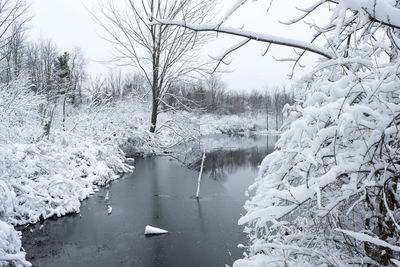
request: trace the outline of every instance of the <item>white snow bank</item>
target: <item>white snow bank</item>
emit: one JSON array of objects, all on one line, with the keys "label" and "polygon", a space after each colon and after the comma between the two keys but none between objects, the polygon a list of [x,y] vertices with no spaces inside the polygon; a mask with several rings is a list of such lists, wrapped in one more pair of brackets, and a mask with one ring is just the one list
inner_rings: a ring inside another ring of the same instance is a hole
[{"label": "white snow bank", "polygon": [[144,234],[147,235],[152,235],[165,234],[169,232],[163,229],[159,228],[158,228],[151,226],[147,225],[145,228],[145,230]]},{"label": "white snow bank", "polygon": [[272,267],[280,267],[282,266],[278,263],[279,259],[272,257],[267,257],[259,255],[256,255],[250,259],[240,259],[234,262],[234,263],[232,267],[267,267],[265,266]]},{"label": "white snow bank", "polygon": [[131,172],[133,168],[124,164],[123,154],[117,147],[107,146],[79,137],[62,133],[56,134],[47,141],[41,141],[35,144],[0,144],[0,165],[3,166],[0,180],[3,190],[7,192],[6,202],[0,203],[0,210],[8,211],[5,220],[15,225],[31,223],[54,216],[59,217],[71,212],[79,212],[80,202],[94,192],[95,184],[103,185],[117,178],[119,173]]},{"label": "white snow bank", "polygon": [[21,251],[21,233],[17,231],[10,225],[0,220],[0,266],[7,266],[7,262],[15,264],[17,266],[31,266],[31,264],[25,260],[25,252]]}]

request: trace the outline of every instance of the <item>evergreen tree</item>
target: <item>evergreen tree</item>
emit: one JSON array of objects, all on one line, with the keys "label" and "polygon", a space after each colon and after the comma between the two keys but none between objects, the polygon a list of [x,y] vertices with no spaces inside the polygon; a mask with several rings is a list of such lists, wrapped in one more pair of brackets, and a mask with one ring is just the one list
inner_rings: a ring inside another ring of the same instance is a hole
[{"label": "evergreen tree", "polygon": [[69,54],[65,51],[64,54],[58,57],[57,58],[54,64],[53,77],[54,84],[53,88],[55,93],[58,95],[65,95],[69,97],[71,87],[71,72],[69,66]]},{"label": "evergreen tree", "polygon": [[64,54],[58,57],[54,64],[54,90],[57,100],[59,95],[63,95],[63,128],[65,128],[66,106],[67,100],[70,99],[72,103],[74,100],[74,95],[71,89],[72,87],[71,76],[71,72],[69,66],[69,54],[65,51]]}]

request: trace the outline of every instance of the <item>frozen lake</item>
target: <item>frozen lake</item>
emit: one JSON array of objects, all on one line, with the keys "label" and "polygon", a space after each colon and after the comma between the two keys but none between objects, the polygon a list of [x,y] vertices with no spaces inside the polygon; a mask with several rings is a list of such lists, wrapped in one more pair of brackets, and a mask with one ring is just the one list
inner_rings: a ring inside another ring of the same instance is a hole
[{"label": "frozen lake", "polygon": [[[199,151],[193,150],[191,146],[178,148],[186,153],[178,157],[180,161],[191,165],[190,169],[170,157],[158,157],[137,159],[135,163],[136,171],[114,182],[107,188],[101,188],[98,193],[82,203],[80,214],[69,215],[55,220],[47,220],[24,229],[23,234],[23,245],[27,252],[27,259],[37,266],[178,266],[221,266],[230,265],[244,253],[236,246],[240,243],[246,244],[246,236],[242,233],[243,227],[237,225],[238,218],[244,213],[243,205],[246,200],[244,193],[257,174],[257,167],[266,154],[272,152],[276,138],[262,136],[233,136],[217,135],[203,138],[200,145],[202,150],[207,150],[199,201],[193,198],[196,192],[198,172],[200,165]],[[150,225],[168,230],[169,234],[149,237],[143,234],[146,225]],[[112,213],[108,214],[107,205],[112,206]]]}]

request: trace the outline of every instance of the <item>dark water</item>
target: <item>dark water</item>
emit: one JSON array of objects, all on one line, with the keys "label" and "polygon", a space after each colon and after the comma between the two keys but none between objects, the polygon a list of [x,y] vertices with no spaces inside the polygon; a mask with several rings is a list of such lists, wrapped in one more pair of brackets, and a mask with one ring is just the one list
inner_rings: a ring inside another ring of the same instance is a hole
[{"label": "dark water", "polygon": [[[257,137],[241,137],[213,136],[202,140],[201,150],[205,149],[207,155],[201,189],[202,198],[198,201],[192,198],[196,191],[198,172],[187,168],[168,157],[161,157],[138,159],[135,164],[136,168],[134,173],[112,183],[110,187],[101,189],[98,193],[82,203],[81,213],[39,223],[23,230],[23,245],[27,252],[27,256],[34,266],[168,266],[174,267],[185,266],[220,266],[231,265],[233,261],[241,257],[244,252],[236,246],[240,243],[246,244],[246,236],[242,233],[243,227],[237,225],[237,221],[244,212],[242,207],[246,199],[244,193],[257,174],[257,167],[265,155],[273,150],[275,138]],[[146,224],[169,230],[169,234],[146,237],[143,233]],[[195,151],[188,149],[188,154],[182,157],[189,158],[193,169],[199,168],[200,160]],[[112,214],[107,215],[107,203],[113,207]],[[104,200],[109,190],[109,201]],[[230,149],[217,148],[221,145]]]}]

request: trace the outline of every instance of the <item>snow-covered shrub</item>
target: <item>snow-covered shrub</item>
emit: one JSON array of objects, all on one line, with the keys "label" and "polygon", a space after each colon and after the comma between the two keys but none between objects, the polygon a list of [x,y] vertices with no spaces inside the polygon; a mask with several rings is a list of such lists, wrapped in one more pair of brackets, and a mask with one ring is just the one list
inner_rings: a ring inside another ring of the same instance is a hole
[{"label": "snow-covered shrub", "polygon": [[45,102],[44,98],[39,95],[34,95],[28,88],[26,79],[22,78],[7,84],[0,84],[0,143],[21,142],[32,142],[41,136],[43,132],[40,128],[40,120],[41,120],[39,111],[40,105],[44,104]]},{"label": "snow-covered shrub", "polygon": [[157,150],[158,146],[154,135],[149,133],[148,118],[149,114],[145,113],[149,106],[144,103],[142,103],[135,98],[128,97],[121,101],[117,101],[111,104],[94,108],[90,108],[85,107],[78,111],[73,112],[68,119],[71,130],[82,136],[89,136],[93,139],[106,144],[117,144],[128,156],[139,155],[147,155],[154,154]]},{"label": "snow-covered shrub", "polygon": [[[25,252],[21,251],[21,233],[16,231],[13,226],[6,223],[0,220],[0,266],[31,266],[31,264],[25,260]],[[12,263],[13,265],[8,264]]]},{"label": "snow-covered shrub", "polygon": [[280,265],[284,263],[290,266],[305,266],[325,264],[332,266],[347,266],[351,264],[389,264],[400,257],[400,170],[400,134],[399,130],[400,116],[400,81],[398,75],[398,66],[392,64],[368,71],[364,67],[358,71],[344,75],[335,75],[341,67],[334,66],[315,73],[314,78],[308,79],[303,89],[304,95],[297,104],[290,108],[290,117],[287,129],[282,135],[277,144],[277,150],[264,159],[256,183],[249,189],[255,192],[254,197],[245,204],[249,213],[240,219],[241,224],[249,223],[251,227],[248,231],[251,240],[250,255],[265,254],[263,262]]},{"label": "snow-covered shrub", "polygon": [[[56,133],[48,140],[32,144],[10,144],[1,146],[2,150],[0,160],[2,167],[2,179],[6,186],[11,189],[13,196],[13,209],[4,220],[15,225],[36,222],[40,220],[54,216],[61,216],[71,212],[79,212],[80,202],[91,194],[96,184],[102,185],[116,178],[116,173],[124,173],[132,170],[124,164],[124,154],[118,151],[116,146],[104,145],[85,138],[64,133]],[[8,206],[9,202],[4,204]]]},{"label": "snow-covered shrub", "polygon": [[[244,133],[266,130],[267,121],[267,116],[264,114],[258,114],[254,116],[236,115],[216,115],[204,114],[199,117],[199,122],[202,134],[208,134],[221,133],[225,134]],[[272,123],[269,125],[273,125]]]},{"label": "snow-covered shrub", "polygon": [[157,139],[160,148],[170,148],[173,146],[190,141],[197,139],[201,135],[199,122],[193,117],[193,113],[182,111],[173,111],[160,114],[159,120],[158,127],[156,131]]}]

